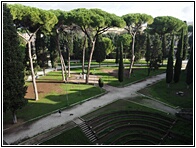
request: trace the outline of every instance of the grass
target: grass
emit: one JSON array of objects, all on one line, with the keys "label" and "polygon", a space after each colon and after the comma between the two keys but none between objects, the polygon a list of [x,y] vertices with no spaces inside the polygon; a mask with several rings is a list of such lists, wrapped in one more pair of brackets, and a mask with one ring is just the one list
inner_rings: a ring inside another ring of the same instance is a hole
[{"label": "grass", "polygon": [[[100,88],[92,86],[93,85],[76,84],[78,85],[72,84],[61,84],[60,89],[62,90],[61,93],[53,92],[51,92],[41,97],[40,97],[38,101],[30,100],[28,100],[28,104],[23,108],[17,111],[17,116],[18,118],[24,120],[22,121],[27,121],[29,120],[43,115],[59,109],[62,108],[67,107],[72,104],[76,103],[94,96],[99,94],[101,93]],[[3,117],[3,121],[4,123],[8,123],[12,121],[11,117],[12,117],[10,112],[7,112]],[[67,94],[66,92],[68,92],[68,96]]]},{"label": "grass", "polygon": [[[105,59],[102,63],[101,61],[101,65],[104,65],[115,64],[115,59]],[[72,66],[80,66],[83,64],[79,61],[75,62],[76,61],[71,61],[70,64]],[[140,59],[139,61],[135,61],[135,64],[146,64],[146,63],[145,59]],[[124,64],[130,64],[130,60],[129,59],[125,59],[123,60]],[[99,63],[95,61],[93,61],[92,60],[91,65],[99,65]],[[167,62],[167,60],[165,60],[164,59],[163,64],[166,64]],[[88,65],[88,61],[85,61],[85,65]],[[60,64],[61,63],[57,64],[60,65]]]},{"label": "grass", "polygon": [[[106,106],[88,114],[82,117],[83,119],[87,120],[93,117],[95,117],[102,114],[110,113],[115,111],[126,110],[136,110],[152,112],[157,113],[157,112],[161,114],[166,115],[164,112],[157,111],[157,110],[146,107],[130,102],[123,100],[118,100]],[[44,145],[92,145],[92,143],[90,143],[86,137],[81,131],[79,127],[76,127],[61,134],[41,144]],[[172,116],[168,115],[171,117],[174,117]]]},{"label": "grass", "polygon": [[[110,104],[105,106],[105,107],[99,109],[88,114],[83,116],[82,118],[85,118],[83,119],[88,120],[94,117],[105,114],[117,111],[126,110],[128,111],[131,110],[145,111],[149,112],[158,113],[164,115],[166,115],[170,117],[174,117],[172,115],[168,115],[164,112],[144,106],[131,102],[124,100],[118,100]],[[141,97],[137,97],[135,98],[139,98]]]},{"label": "grass", "polygon": [[76,127],[72,129],[62,133],[62,134],[59,135],[47,141],[42,143],[41,145],[90,145],[92,144],[84,134],[79,127]]},{"label": "grass", "polygon": [[[127,100],[118,100],[104,107],[90,113],[82,117],[83,119],[88,120],[97,116],[109,113],[116,111],[127,110],[135,110],[144,111],[162,114],[162,115],[171,117],[172,118],[176,118],[176,117],[171,115],[167,115],[166,113],[150,108],[142,106],[141,105],[126,101]],[[167,137],[162,143],[162,145],[186,145],[187,143],[188,142],[182,139],[189,139],[188,144],[191,144],[191,142],[190,142],[193,137],[193,126],[191,122],[186,120],[182,119],[179,118],[176,123],[170,130],[172,132],[176,134],[180,135],[180,137],[170,138]],[[56,137],[47,141],[41,144],[45,145],[43,144],[48,145],[46,144],[53,145],[71,145],[75,144],[75,145],[79,144],[83,145],[89,145],[93,143],[85,143],[77,142],[85,138],[85,136],[82,132],[81,134],[78,128],[77,130],[77,134],[75,134],[76,130],[74,129],[70,129],[72,130],[67,131]],[[70,135],[69,137],[65,137],[64,135]],[[87,140],[82,140],[85,141]]]},{"label": "grass", "polygon": [[167,145],[192,145],[193,143],[193,122],[182,119],[178,119],[176,123],[170,130],[171,132],[176,134],[177,135],[171,138],[168,138],[168,136],[162,144]]},{"label": "grass", "polygon": [[[115,59],[105,59],[102,63],[101,61],[101,65],[104,65],[115,64]],[[72,62],[71,60],[70,65],[73,66],[80,66],[83,64],[79,61],[77,62]],[[99,65],[99,63],[95,61],[93,61],[92,60],[91,65]],[[126,61],[124,58],[124,64],[130,64],[130,62],[127,58]],[[85,61],[85,65],[88,65],[88,61]],[[142,62],[143,64],[143,61]],[[60,66],[60,63],[59,64]]]},{"label": "grass", "polygon": [[107,72],[103,72],[103,70],[111,70],[116,71],[117,74],[118,72],[118,67],[102,67],[100,68],[95,68],[95,70],[94,74],[97,75],[98,75],[103,79],[104,83],[105,84],[106,84],[117,87],[127,85],[127,84],[147,78],[150,76],[152,76],[163,73],[164,71],[165,73],[165,67],[162,68],[158,70],[152,71],[151,72],[149,76],[147,75],[148,71],[147,73],[147,68],[136,68],[136,66],[133,70],[133,72],[134,72],[130,78],[129,78],[126,76],[124,77],[124,81],[120,83],[121,82],[119,82],[117,77],[112,75],[112,74]]},{"label": "grass", "polygon": [[[177,121],[170,130],[172,132],[178,135],[180,136],[178,137],[177,135],[176,137],[172,139],[170,138],[166,138],[166,140],[161,144],[164,145],[186,145],[187,143],[190,145],[192,144],[193,134],[193,123],[190,121],[185,120],[180,118],[178,118],[172,115],[167,115],[166,113],[159,111],[155,109],[150,108],[137,104],[123,100],[119,100],[117,101],[112,103],[102,108],[88,114],[82,117],[83,118],[86,120],[88,120],[97,116],[109,113],[116,111],[127,110],[134,110],[145,111],[150,112],[157,113],[161,114],[165,116],[169,116],[171,118],[177,119]],[[137,97],[136,100],[137,98],[139,99],[141,97]]]},{"label": "grass", "polygon": [[32,82],[30,82],[26,81],[25,84],[25,86],[28,86],[32,84]]},{"label": "grass", "polygon": [[[172,83],[170,86],[170,88],[168,88],[166,83],[165,80],[165,79],[156,84],[141,90],[139,92],[148,96],[152,96],[154,98],[158,100],[166,103],[176,107],[178,106],[182,108],[193,108],[193,86],[192,84],[188,90],[185,82],[186,76],[185,71],[182,71],[180,81],[177,83]],[[182,96],[176,95],[176,91],[177,93],[178,91],[182,91],[184,92],[184,96]]]},{"label": "grass", "polygon": [[60,71],[52,71],[48,73],[47,72],[46,76],[42,76],[36,81],[41,81],[39,80],[44,81],[42,80],[46,81],[51,80],[62,81],[62,72]]},{"label": "grass", "polygon": [[[126,110],[136,110],[152,112],[162,114],[166,116],[167,116],[178,119],[176,123],[170,130],[172,132],[176,134],[180,135],[180,137],[176,137],[172,139],[170,138],[166,138],[166,140],[161,144],[166,145],[186,145],[186,143],[185,139],[189,139],[190,144],[192,143],[190,142],[193,137],[193,123],[190,121],[185,120],[171,115],[166,115],[166,113],[150,108],[137,104],[123,100],[119,100],[117,101],[112,103],[106,106],[88,114],[82,117],[86,120],[90,119],[99,115],[110,113],[115,111]],[[179,83],[175,84],[171,84],[170,88],[168,90],[165,80],[161,81],[160,82],[156,84],[139,91],[140,93],[144,93],[145,95],[149,95],[161,101],[171,105],[174,106],[179,106],[185,108],[192,108],[193,102],[193,86],[191,86],[188,90],[186,89],[185,78],[185,73],[183,72],[182,71],[181,80]],[[79,131],[78,132],[79,134],[75,134],[74,135],[75,131],[70,130],[62,134],[69,135],[73,133],[73,135],[67,138],[62,135],[56,138],[60,140],[56,143],[56,144],[60,145],[62,144],[66,145],[67,143],[70,145],[79,143],[80,144],[81,143],[76,141],[85,137],[85,135],[80,135]],[[111,84],[112,81],[116,81],[117,78],[116,78],[108,73],[106,73],[102,72],[103,68],[96,68],[95,71],[91,70],[97,75],[100,75],[106,82],[110,80],[111,82],[107,84]],[[145,68],[141,69],[137,69],[133,72],[138,76],[133,80],[136,81],[145,78],[146,78],[146,73],[147,73]],[[176,91],[182,91],[186,93],[183,97],[176,95]],[[155,71],[157,73],[153,73],[150,74],[155,75],[158,73],[162,72],[166,71],[165,70],[164,66],[160,71]],[[103,69],[111,69],[116,70],[119,68],[115,67],[106,67]],[[52,139],[49,144],[55,145],[55,143],[56,139]],[[70,137],[75,138],[75,142],[73,139],[73,142],[69,142]],[[80,71],[80,69],[76,69],[76,73]],[[125,81],[129,82],[129,79]],[[87,145],[90,143],[86,143]]]}]

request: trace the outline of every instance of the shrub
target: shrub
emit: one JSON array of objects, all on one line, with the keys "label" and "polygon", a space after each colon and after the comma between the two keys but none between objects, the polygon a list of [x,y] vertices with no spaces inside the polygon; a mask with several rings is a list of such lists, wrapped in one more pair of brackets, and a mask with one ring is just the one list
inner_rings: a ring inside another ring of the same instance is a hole
[{"label": "shrub", "polygon": [[101,77],[99,80],[99,87],[102,88],[104,84],[104,83]]}]

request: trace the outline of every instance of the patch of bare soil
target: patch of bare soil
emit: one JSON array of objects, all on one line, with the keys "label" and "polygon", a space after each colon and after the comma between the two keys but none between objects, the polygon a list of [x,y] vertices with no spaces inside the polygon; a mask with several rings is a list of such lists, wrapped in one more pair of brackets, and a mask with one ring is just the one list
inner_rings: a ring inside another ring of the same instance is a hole
[{"label": "patch of bare soil", "polygon": [[[51,82],[38,82],[36,83],[37,85],[38,93],[39,97],[41,97],[53,91],[54,92],[61,93],[62,91],[61,87],[59,86],[63,83],[55,82],[57,83]],[[33,86],[33,84],[32,84],[28,86],[26,96],[25,94],[25,98],[30,99],[36,98],[35,97]]]}]

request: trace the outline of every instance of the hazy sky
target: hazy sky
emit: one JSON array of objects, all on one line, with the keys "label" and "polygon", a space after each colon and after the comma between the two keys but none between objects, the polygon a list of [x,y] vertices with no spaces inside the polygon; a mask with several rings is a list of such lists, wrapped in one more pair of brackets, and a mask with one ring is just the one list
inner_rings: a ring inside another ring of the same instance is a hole
[{"label": "hazy sky", "polygon": [[[33,1],[35,2],[12,2],[14,3],[19,3],[23,5],[26,5],[39,8],[48,10],[51,9],[60,9],[66,11],[67,11],[78,8],[88,8],[86,9],[95,8],[99,8],[110,13],[113,13],[119,16],[130,13],[145,13],[151,15],[152,17],[161,16],[172,16],[180,19],[184,21],[185,20],[188,22],[193,22],[194,20],[194,2],[178,2],[180,1],[174,2],[113,2],[115,1],[107,2],[87,2],[89,1],[81,2],[49,2],[51,1],[45,2],[38,2]],[[10,3],[12,3],[11,2],[7,2]]]}]

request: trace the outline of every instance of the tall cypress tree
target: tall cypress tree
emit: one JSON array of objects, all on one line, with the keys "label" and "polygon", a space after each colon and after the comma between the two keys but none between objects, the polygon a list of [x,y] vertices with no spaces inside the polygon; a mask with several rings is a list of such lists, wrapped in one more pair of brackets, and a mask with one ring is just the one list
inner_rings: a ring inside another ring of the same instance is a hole
[{"label": "tall cypress tree", "polygon": [[179,39],[177,54],[176,52],[176,61],[174,69],[174,81],[175,83],[179,82],[180,78],[181,71],[182,61],[183,52],[184,38],[184,30],[182,27],[181,37],[180,41]]},{"label": "tall cypress tree", "polygon": [[184,38],[183,51],[182,60],[186,60],[187,58],[188,48],[189,44],[188,39],[189,39],[188,34],[188,26],[185,20],[184,24],[185,22],[184,31]]},{"label": "tall cypress tree", "polygon": [[118,47],[116,47],[116,56],[115,63],[118,64],[119,62],[119,54]]},{"label": "tall cypress tree", "polygon": [[188,31],[187,33],[184,37],[184,44],[183,48],[184,46],[183,51],[183,55],[182,59],[185,60],[187,59],[188,47],[189,46],[188,39]]},{"label": "tall cypress tree", "polygon": [[169,85],[172,81],[173,77],[173,63],[174,49],[174,35],[173,35],[171,43],[169,55],[167,64],[166,75],[166,83],[168,83],[168,88],[169,86]]},{"label": "tall cypress tree", "polygon": [[186,78],[187,88],[189,88],[189,86],[193,81],[193,49],[191,49],[190,57],[188,62],[187,65],[186,69],[187,71]]},{"label": "tall cypress tree", "polygon": [[163,60],[166,59],[167,55],[166,50],[166,35],[165,33],[162,37],[162,54],[163,54],[162,59],[162,63],[163,65]]},{"label": "tall cypress tree", "polygon": [[3,110],[4,112],[8,111],[8,110],[12,112],[13,118],[13,123],[17,123],[16,111],[24,106],[27,102],[24,98],[27,88],[23,85],[25,84],[24,79],[24,66],[23,61],[24,57],[23,56],[22,51],[19,47],[19,42],[17,33],[13,23],[12,17],[10,13],[10,10],[8,9],[6,4],[3,4]]},{"label": "tall cypress tree", "polygon": [[51,65],[52,63],[52,68],[57,68],[58,56],[57,47],[55,39],[55,36],[52,36],[51,34],[49,43],[48,47],[50,55]]},{"label": "tall cypress tree", "polygon": [[123,82],[124,72],[123,58],[123,46],[121,42],[120,56],[119,65],[118,74],[118,78],[119,82]]},{"label": "tall cypress tree", "polygon": [[148,63],[150,60],[151,46],[150,36],[148,33],[147,35],[146,48],[145,59],[147,63],[148,66]]},{"label": "tall cypress tree", "polygon": [[101,62],[103,62],[106,58],[106,49],[105,49],[103,40],[101,36],[100,35],[97,39],[97,41],[95,45],[94,55],[94,59],[97,60],[95,61],[99,63],[99,68],[101,66]]},{"label": "tall cypress tree", "polygon": [[150,54],[150,68],[158,69],[158,63],[160,63],[162,59],[162,50],[161,41],[159,36],[156,32],[155,35],[153,37],[152,44],[152,48]]}]

